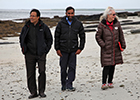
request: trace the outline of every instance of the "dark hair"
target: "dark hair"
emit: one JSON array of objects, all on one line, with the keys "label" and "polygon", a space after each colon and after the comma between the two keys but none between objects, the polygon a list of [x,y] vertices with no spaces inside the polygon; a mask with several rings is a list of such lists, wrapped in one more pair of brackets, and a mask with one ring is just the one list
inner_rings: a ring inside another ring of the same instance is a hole
[{"label": "dark hair", "polygon": [[72,8],[75,13],[75,9],[72,7],[70,6],[66,8],[66,13],[69,9],[70,11]]},{"label": "dark hair", "polygon": [[37,14],[37,18],[39,16],[40,18],[40,11],[37,9],[33,9],[30,11],[30,15],[32,12],[36,12]]}]

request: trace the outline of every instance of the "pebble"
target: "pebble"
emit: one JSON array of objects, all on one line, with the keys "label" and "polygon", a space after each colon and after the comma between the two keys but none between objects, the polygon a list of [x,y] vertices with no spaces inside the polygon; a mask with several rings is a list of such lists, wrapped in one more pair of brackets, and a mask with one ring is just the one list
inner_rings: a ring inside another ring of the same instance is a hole
[{"label": "pebble", "polygon": [[124,85],[120,85],[120,87],[126,87]]}]

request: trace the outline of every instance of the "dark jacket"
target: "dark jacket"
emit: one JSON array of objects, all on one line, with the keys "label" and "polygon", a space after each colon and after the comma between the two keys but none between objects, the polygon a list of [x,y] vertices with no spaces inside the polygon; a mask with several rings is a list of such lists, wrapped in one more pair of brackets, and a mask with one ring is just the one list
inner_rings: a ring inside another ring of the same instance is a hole
[{"label": "dark jacket", "polygon": [[[38,26],[39,24],[39,29],[36,33],[36,41],[37,45],[36,43],[37,47],[36,45],[37,50],[35,51],[37,51],[37,55],[41,56],[41,55],[45,53],[47,54],[51,48],[51,46],[53,41],[52,37],[51,32],[47,25],[45,24],[40,20],[39,19],[39,23]],[[25,54],[26,54],[28,50],[27,45],[28,37],[27,39],[27,34],[28,34],[31,22],[29,20],[22,29],[20,36],[20,45],[22,49],[22,53]]]},{"label": "dark jacket", "polygon": [[[79,50],[77,49],[83,50],[85,42],[85,34],[83,26],[81,22],[74,17],[73,16],[72,23],[70,26],[66,20],[66,17],[63,17],[61,21],[58,24],[55,31],[55,44],[54,44],[56,51],[58,50],[69,53],[72,52]],[[80,40],[77,39],[80,38]]]},{"label": "dark jacket", "polygon": [[119,42],[120,42],[123,49],[127,48],[126,47],[125,41],[122,29],[119,21],[115,18],[114,22],[113,23],[113,32],[106,24],[106,20],[104,19],[102,19],[98,26],[98,30],[96,34],[96,40],[99,45],[101,48],[101,62],[102,66],[105,66],[118,64],[122,64],[123,62],[121,51],[119,47],[118,41]]}]

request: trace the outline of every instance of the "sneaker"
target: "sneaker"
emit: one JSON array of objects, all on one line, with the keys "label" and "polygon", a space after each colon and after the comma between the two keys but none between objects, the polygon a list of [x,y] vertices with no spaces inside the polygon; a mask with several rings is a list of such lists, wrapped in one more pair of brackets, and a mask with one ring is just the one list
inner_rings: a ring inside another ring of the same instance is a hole
[{"label": "sneaker", "polygon": [[105,84],[103,84],[101,88],[103,90],[107,89],[109,87]]},{"label": "sneaker", "polygon": [[113,83],[108,83],[108,87],[110,88],[114,88]]},{"label": "sneaker", "polygon": [[67,87],[67,91],[75,91],[77,89],[73,87],[69,87],[68,89]]},{"label": "sneaker", "polygon": [[62,86],[61,90],[64,91],[66,90],[66,86]]},{"label": "sneaker", "polygon": [[27,98],[30,99],[38,97],[38,95],[36,92],[35,94],[32,94]]},{"label": "sneaker", "polygon": [[43,93],[39,93],[39,94],[41,98],[45,98],[46,96],[47,95]]}]

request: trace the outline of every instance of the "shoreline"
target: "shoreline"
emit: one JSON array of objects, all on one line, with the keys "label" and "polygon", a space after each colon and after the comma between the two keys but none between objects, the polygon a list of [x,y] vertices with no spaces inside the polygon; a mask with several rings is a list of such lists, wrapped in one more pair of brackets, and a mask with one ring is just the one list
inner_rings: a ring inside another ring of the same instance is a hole
[{"label": "shoreline", "polygon": [[[3,11],[7,12],[4,14],[10,14],[11,11],[12,13],[17,12],[21,13],[21,12],[25,13],[25,14],[24,18],[22,15],[22,17],[16,18],[16,16],[6,17],[6,16],[4,17],[0,17],[0,20],[3,21],[11,20],[22,19],[26,19],[28,18],[28,14],[31,9],[0,9],[1,12],[5,12]],[[78,9],[74,9],[76,10],[75,14],[76,16],[83,15],[87,15],[91,16],[89,15],[94,15],[98,14],[103,13],[105,9],[101,8],[82,8],[80,9],[79,7]],[[46,17],[47,16],[47,17],[52,18],[55,16],[57,16],[61,17],[65,15],[63,12],[65,12],[65,9],[39,9],[41,12],[42,17]],[[132,8],[133,9],[115,9],[115,10],[117,13],[122,12],[126,12],[130,13],[139,12],[140,10],[140,9],[136,9]],[[50,16],[49,12],[55,12],[57,13],[56,14],[54,13],[52,13]],[[44,13],[48,13],[48,15],[46,14]],[[5,19],[5,17],[7,18],[9,19]],[[60,12],[62,13],[59,13],[56,12]]]},{"label": "shoreline", "polygon": [[[24,19],[20,19],[8,20],[4,21],[0,20],[0,28],[1,26],[0,33],[0,39],[2,39],[4,37],[8,37],[19,36],[20,32],[21,32],[22,28],[29,19],[30,18],[26,18]],[[75,17],[79,20],[83,22],[83,24],[95,24],[96,22],[96,28],[98,23],[99,23],[99,19],[102,14],[103,13],[98,13],[100,14],[86,15],[76,15]],[[41,17],[41,20],[51,28],[57,25],[58,22],[60,21],[62,17],[56,16],[52,17],[54,18],[45,17]],[[133,17],[138,16],[139,18],[140,14],[140,11],[135,11],[137,12],[117,12],[117,15],[119,18],[128,19],[128,17]],[[85,31],[91,32],[92,31],[97,31],[94,29],[90,30],[89,28],[88,30]],[[123,22],[124,24],[127,23],[126,24],[129,22],[125,21],[127,22]],[[140,24],[138,22],[134,24]],[[133,24],[135,23],[131,23]]]}]

